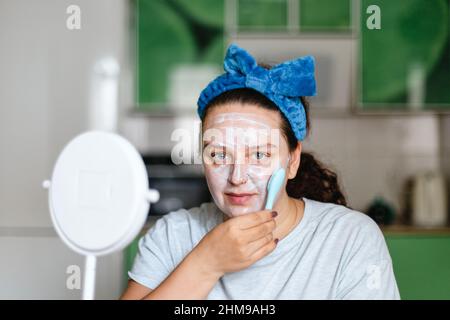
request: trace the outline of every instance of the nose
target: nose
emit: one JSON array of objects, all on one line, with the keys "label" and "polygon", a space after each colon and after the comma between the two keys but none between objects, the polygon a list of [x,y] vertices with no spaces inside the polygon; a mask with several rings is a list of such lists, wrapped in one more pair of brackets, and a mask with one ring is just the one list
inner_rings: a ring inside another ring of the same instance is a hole
[{"label": "nose", "polygon": [[248,180],[248,174],[247,165],[239,164],[234,164],[232,170],[231,174],[229,178],[229,182],[234,185],[238,185],[245,184]]}]

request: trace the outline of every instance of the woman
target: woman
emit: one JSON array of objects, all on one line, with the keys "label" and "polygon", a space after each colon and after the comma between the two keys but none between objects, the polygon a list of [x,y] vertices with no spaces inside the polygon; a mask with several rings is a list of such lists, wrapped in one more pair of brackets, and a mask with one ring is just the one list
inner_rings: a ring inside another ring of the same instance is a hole
[{"label": "woman", "polygon": [[[374,222],[364,214],[347,208],[335,174],[318,163],[312,155],[302,152],[302,143],[309,130],[308,107],[304,96],[315,95],[314,62],[313,57],[305,57],[283,63],[269,70],[257,64],[252,56],[236,45],[230,45],[224,63],[225,73],[210,83],[202,92],[198,102],[198,112],[202,121],[204,172],[215,203],[206,203],[197,208],[169,213],[159,220],[139,242],[139,249],[123,299],[399,299],[399,294],[392,268],[392,263],[382,233]],[[270,176],[281,168],[285,173],[284,182],[276,197],[274,209],[264,210]]]}]

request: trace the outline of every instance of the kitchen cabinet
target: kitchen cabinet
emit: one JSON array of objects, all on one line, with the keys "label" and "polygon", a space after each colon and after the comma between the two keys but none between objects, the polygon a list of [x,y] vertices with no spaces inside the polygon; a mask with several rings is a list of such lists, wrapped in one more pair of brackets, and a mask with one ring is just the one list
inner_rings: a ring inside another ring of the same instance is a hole
[{"label": "kitchen cabinet", "polygon": [[[362,111],[441,111],[450,111],[450,78],[447,72],[450,68],[449,13],[450,3],[445,0],[428,1],[424,0],[398,1],[382,0],[361,0],[359,41],[360,45],[359,58],[360,69],[358,77],[359,91],[359,105]],[[376,5],[379,9],[380,15],[380,29],[371,29],[366,25],[371,14],[366,12],[367,8],[372,5]]]},{"label": "kitchen cabinet", "polygon": [[[249,34],[251,38],[273,38],[282,39],[288,36],[300,37],[304,33],[312,33],[314,38],[321,38],[321,33],[332,34],[331,38],[338,40],[343,36],[349,37],[352,30],[352,0],[198,0],[194,1],[180,0],[167,1],[163,0],[138,0],[135,7],[136,25],[136,59],[137,81],[136,102],[137,110],[156,114],[178,112],[177,103],[186,104],[188,110],[194,110],[197,97],[203,87],[215,76],[221,73],[226,44],[235,40],[236,36]],[[307,43],[297,46],[297,51],[301,48],[309,48]],[[275,47],[269,41],[266,45],[269,51]],[[271,62],[280,56],[272,56],[266,61]],[[289,49],[282,46],[277,49],[282,52]],[[323,70],[330,69],[325,66]]]},{"label": "kitchen cabinet", "polygon": [[[136,4],[137,80],[138,84],[136,102],[139,110],[144,111],[160,112],[172,104],[173,95],[183,96],[188,91],[178,92],[176,88],[190,86],[176,83],[195,72],[199,85],[211,77],[211,73],[220,72],[226,44],[231,40],[241,36],[253,39],[263,38],[268,39],[298,38],[306,35],[314,39],[321,39],[324,34],[337,38],[350,36],[358,42],[359,50],[352,55],[358,69],[355,73],[355,98],[352,102],[360,112],[414,112],[421,111],[450,112],[450,79],[448,72],[450,65],[450,34],[449,29],[450,3],[445,0],[435,0],[432,5],[426,0],[397,1],[383,0],[220,0],[173,1],[153,0],[137,0]],[[379,29],[369,28],[373,5],[380,9]],[[195,69],[206,65],[210,67],[209,72]],[[187,71],[182,66],[192,68]],[[196,105],[192,99],[188,103]]]},{"label": "kitchen cabinet", "polygon": [[396,278],[400,293],[402,299],[450,299],[450,228],[436,229],[420,229],[412,227],[390,227],[383,230],[393,263]]},{"label": "kitchen cabinet", "polygon": [[[179,99],[185,93],[189,94],[189,90],[182,90],[187,87],[191,88],[194,78],[210,78],[214,70],[220,71],[224,50],[223,24],[224,10],[224,0],[199,0],[195,1],[177,0],[173,1],[157,0],[137,0],[136,5],[136,42],[137,84],[136,101],[139,110],[158,112],[162,109],[166,109]],[[181,81],[183,85],[176,85]],[[198,73],[196,77],[192,75]]]}]

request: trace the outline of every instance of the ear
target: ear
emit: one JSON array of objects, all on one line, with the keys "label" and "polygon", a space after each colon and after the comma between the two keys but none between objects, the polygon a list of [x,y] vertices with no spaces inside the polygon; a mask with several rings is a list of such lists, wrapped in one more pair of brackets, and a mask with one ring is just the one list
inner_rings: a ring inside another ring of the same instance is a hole
[{"label": "ear", "polygon": [[296,148],[290,155],[290,159],[288,169],[288,179],[292,179],[296,176],[300,165],[300,161],[302,148],[302,143],[299,141]]}]

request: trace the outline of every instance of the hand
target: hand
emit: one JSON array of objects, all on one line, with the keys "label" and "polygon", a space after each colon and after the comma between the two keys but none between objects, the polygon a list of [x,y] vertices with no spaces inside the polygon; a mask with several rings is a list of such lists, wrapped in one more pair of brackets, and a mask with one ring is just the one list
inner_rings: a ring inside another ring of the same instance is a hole
[{"label": "hand", "polygon": [[198,244],[191,253],[198,259],[198,265],[206,272],[215,275],[219,277],[228,272],[234,272],[245,268],[251,265],[271,252],[275,249],[278,239],[273,239],[273,231],[276,226],[275,217],[277,212],[271,212],[266,210],[231,218],[212,229]]}]

